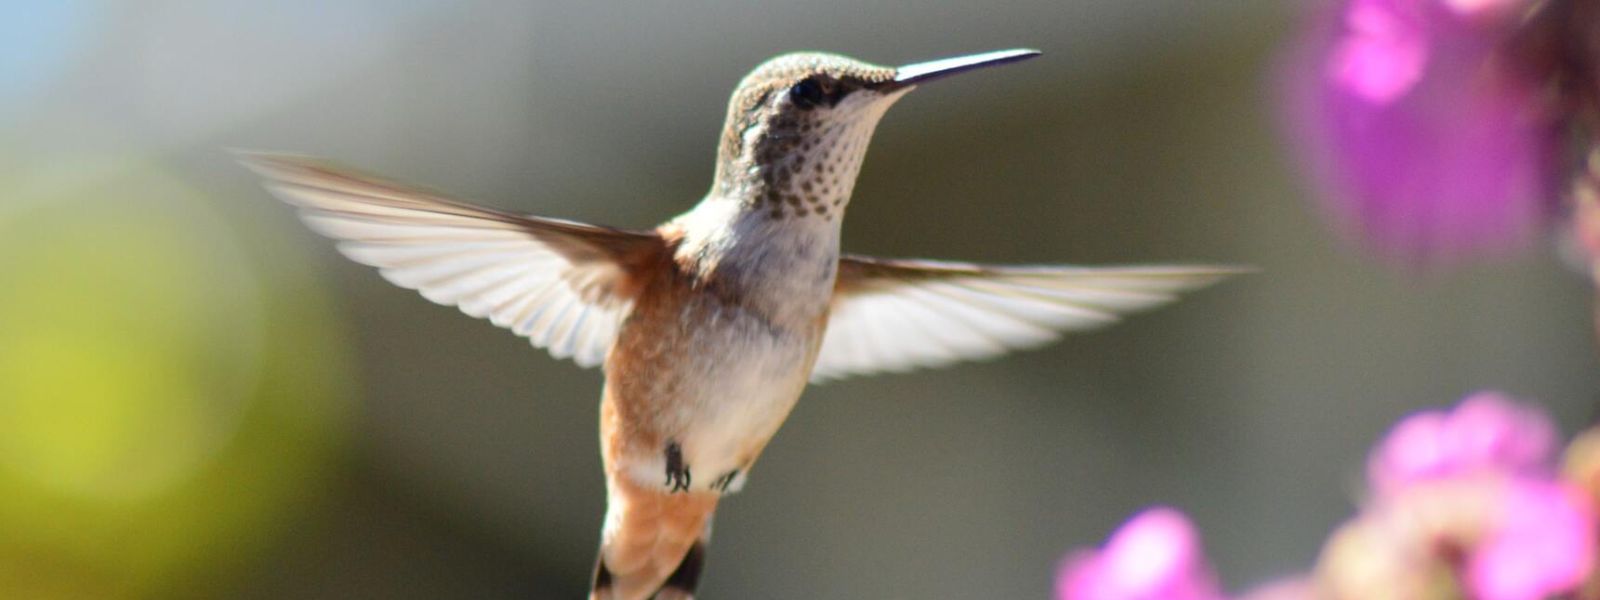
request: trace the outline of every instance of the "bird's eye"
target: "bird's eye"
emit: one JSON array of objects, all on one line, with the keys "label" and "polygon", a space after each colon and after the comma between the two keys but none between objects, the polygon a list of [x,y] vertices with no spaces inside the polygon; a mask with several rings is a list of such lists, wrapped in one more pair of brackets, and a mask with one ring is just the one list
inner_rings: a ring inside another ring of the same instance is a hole
[{"label": "bird's eye", "polygon": [[794,85],[789,91],[790,100],[797,106],[803,109],[810,109],[823,104],[826,100],[827,92],[822,84],[813,78],[807,78]]}]

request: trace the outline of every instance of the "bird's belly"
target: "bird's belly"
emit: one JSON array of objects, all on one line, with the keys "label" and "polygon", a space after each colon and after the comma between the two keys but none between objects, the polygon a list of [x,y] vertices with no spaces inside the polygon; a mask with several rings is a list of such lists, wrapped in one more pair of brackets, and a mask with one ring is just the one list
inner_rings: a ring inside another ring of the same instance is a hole
[{"label": "bird's belly", "polygon": [[[806,384],[820,339],[821,327],[799,331],[777,328],[746,313],[735,311],[703,316],[696,327],[667,336],[672,347],[663,351],[674,358],[651,369],[656,410],[647,411],[655,422],[649,425],[666,447],[675,447],[690,473],[690,490],[735,491],[742,484],[745,472],[790,413]],[[662,485],[668,459],[660,454],[632,457],[626,469],[639,481]]]},{"label": "bird's belly", "polygon": [[694,415],[684,432],[686,457],[709,468],[734,467],[747,460],[764,445],[786,418],[803,390],[809,358],[804,347],[753,349],[741,356],[729,355],[720,376],[712,378],[704,388],[693,394],[700,400],[691,404]]},{"label": "bird's belly", "polygon": [[[710,485],[731,473],[747,469],[787,417],[804,389],[816,346],[807,336],[781,335],[735,330],[726,338],[699,353],[699,370],[707,374],[685,389],[685,407],[689,415],[681,432],[684,461]],[[733,487],[744,478],[721,482],[723,487]]]}]

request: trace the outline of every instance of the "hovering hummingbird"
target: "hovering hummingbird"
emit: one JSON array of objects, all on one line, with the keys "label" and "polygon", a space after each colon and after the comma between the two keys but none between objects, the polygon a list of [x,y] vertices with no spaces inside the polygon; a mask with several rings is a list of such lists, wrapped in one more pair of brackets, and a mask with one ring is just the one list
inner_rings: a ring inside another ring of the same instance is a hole
[{"label": "hovering hummingbird", "polygon": [[377,267],[387,280],[531,339],[532,344],[585,367],[603,365],[605,383],[600,406],[600,433],[608,500],[590,599],[692,598],[703,564],[713,511],[723,496],[741,489],[754,463],[811,381],[981,359],[1053,341],[1061,332],[1112,324],[1120,313],[1154,306],[1236,271],[1220,267],[1146,266],[1135,267],[1001,266],[841,255],[839,245],[844,212],[874,128],[889,107],[915,87],[950,75],[1035,57],[1035,50],[1007,50],[890,68],[831,54],[797,53],[770,59],[741,80],[730,101],[711,189],[693,209],[651,230],[627,230],[487,209],[302,157],[244,153],[241,161],[267,179],[267,187],[354,261]]}]

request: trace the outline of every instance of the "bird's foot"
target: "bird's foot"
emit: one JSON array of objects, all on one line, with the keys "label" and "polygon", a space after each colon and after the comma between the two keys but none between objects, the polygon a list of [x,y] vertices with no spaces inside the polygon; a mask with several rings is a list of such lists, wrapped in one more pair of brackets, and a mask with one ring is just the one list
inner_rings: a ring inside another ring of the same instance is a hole
[{"label": "bird's foot", "polygon": [[691,474],[689,468],[683,461],[681,447],[677,442],[669,442],[665,448],[666,468],[666,485],[670,488],[669,492],[688,492],[691,481]]},{"label": "bird's foot", "polygon": [[711,483],[710,487],[714,490],[726,493],[740,472],[740,469],[735,469],[719,477]]}]

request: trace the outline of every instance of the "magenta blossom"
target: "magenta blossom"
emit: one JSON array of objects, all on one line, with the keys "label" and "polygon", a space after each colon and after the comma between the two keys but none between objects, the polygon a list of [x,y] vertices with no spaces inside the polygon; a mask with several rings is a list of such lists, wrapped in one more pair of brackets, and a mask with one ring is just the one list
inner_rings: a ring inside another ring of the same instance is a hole
[{"label": "magenta blossom", "polygon": [[1490,470],[1512,473],[1538,473],[1548,470],[1556,438],[1555,428],[1546,415],[1535,409],[1520,405],[1505,395],[1495,392],[1481,392],[1466,398],[1451,411],[1426,411],[1409,416],[1396,424],[1374,450],[1368,464],[1369,481],[1378,497],[1389,495],[1414,482]]},{"label": "magenta blossom", "polygon": [[1516,481],[1506,487],[1498,502],[1497,524],[1479,544],[1467,565],[1467,581],[1474,597],[1483,600],[1537,600],[1573,590],[1582,583],[1594,567],[1596,524],[1581,491],[1564,484],[1529,479]]},{"label": "magenta blossom", "polygon": [[1181,512],[1167,507],[1154,507],[1137,514],[1112,534],[1103,547],[1097,551],[1080,551],[1068,557],[1059,570],[1056,585],[1056,600],[1221,600],[1222,596],[1215,577],[1204,559],[1197,530]]},{"label": "magenta blossom", "polygon": [[1416,265],[1513,244],[1535,228],[1554,206],[1558,128],[1545,107],[1541,78],[1502,54],[1530,0],[1344,0],[1313,23],[1284,67],[1288,128],[1316,180],[1322,185],[1328,209],[1358,238],[1382,254]]},{"label": "magenta blossom", "polygon": [[1428,590],[1441,584],[1429,573],[1444,572],[1472,598],[1487,600],[1532,600],[1551,597],[1576,589],[1592,572],[1596,558],[1596,518],[1590,498],[1577,486],[1558,480],[1553,461],[1558,439],[1554,425],[1546,413],[1496,392],[1482,392],[1467,397],[1451,410],[1419,412],[1398,422],[1374,449],[1367,465],[1375,497],[1364,512],[1345,527],[1325,551],[1323,569],[1326,581],[1343,596],[1358,596],[1377,589]]},{"label": "magenta blossom", "polygon": [[[1452,409],[1418,413],[1400,420],[1373,450],[1369,465],[1375,495],[1327,540],[1315,567],[1307,573],[1266,584],[1235,598],[1242,600],[1300,600],[1386,598],[1472,598],[1478,600],[1537,600],[1549,598],[1600,598],[1600,501],[1586,485],[1600,488],[1600,426],[1579,437],[1568,450],[1563,473],[1554,469],[1555,428],[1546,413],[1492,391],[1468,396]],[[1063,562],[1056,579],[1056,600],[1223,600],[1224,596],[1202,552],[1198,533],[1182,512],[1158,506],[1139,513],[1113,533],[1101,549],[1076,552]],[[1481,0],[1473,6],[1492,6]]]},{"label": "magenta blossom", "polygon": [[1549,478],[1480,472],[1418,482],[1374,504],[1341,527],[1325,546],[1317,570],[1320,593],[1329,598],[1367,598],[1372,597],[1429,598],[1464,597],[1482,600],[1531,600],[1557,597],[1577,589],[1595,569],[1595,515],[1581,489]]}]

